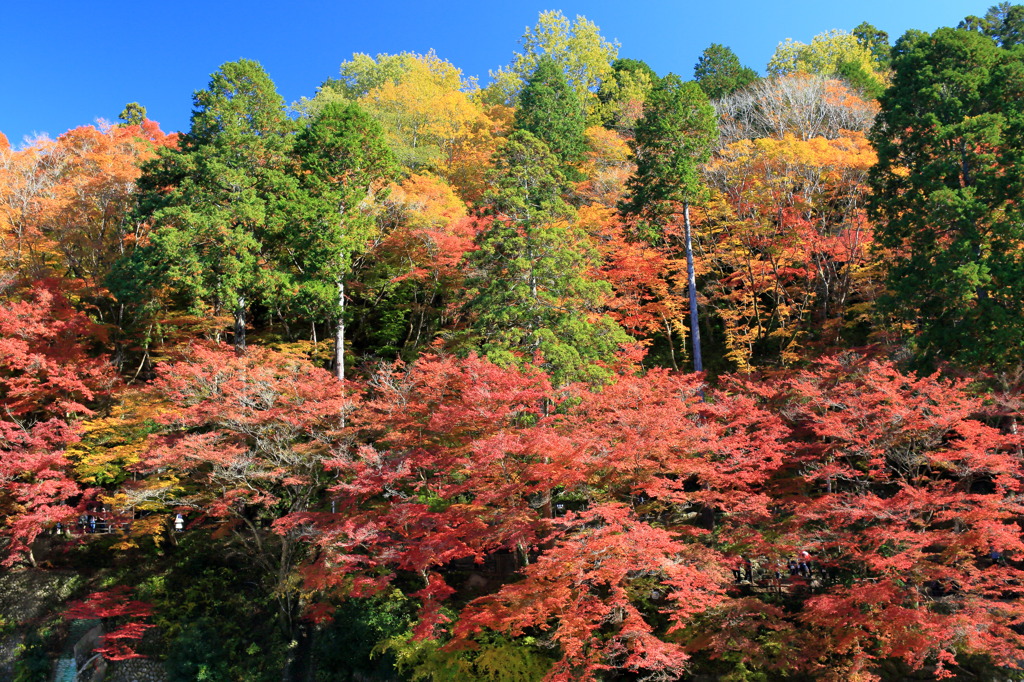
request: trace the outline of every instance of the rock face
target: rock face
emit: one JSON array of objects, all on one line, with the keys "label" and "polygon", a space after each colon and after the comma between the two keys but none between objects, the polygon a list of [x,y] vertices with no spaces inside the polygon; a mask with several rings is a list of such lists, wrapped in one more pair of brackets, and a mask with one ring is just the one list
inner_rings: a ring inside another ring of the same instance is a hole
[{"label": "rock face", "polygon": [[24,634],[16,632],[7,636],[0,637],[0,680],[8,680],[14,678],[14,665],[24,639]]},{"label": "rock face", "polygon": [[34,570],[30,571],[13,571],[0,573],[0,617],[16,624],[21,624],[47,614],[56,605],[66,601],[72,590],[76,574],[68,572]]},{"label": "rock face", "polygon": [[70,660],[77,670],[84,670],[77,678],[72,678],[74,682],[98,682],[103,679],[107,666],[106,661],[101,657],[96,656],[93,650],[100,645],[104,630],[101,622],[97,620],[76,620],[71,623],[65,645],[65,654],[70,654]]},{"label": "rock face", "polygon": [[0,572],[0,624],[6,634],[0,634],[0,680],[14,679],[14,665],[26,632],[34,627],[33,622],[44,617],[56,607],[66,601],[74,587],[75,574],[66,572],[33,570],[29,571],[15,571]]},{"label": "rock face", "polygon": [[[14,676],[14,665],[26,632],[48,618],[68,600],[80,578],[73,572],[37,570],[25,571],[0,572],[0,625],[14,630],[0,635],[0,680],[11,680]],[[75,681],[76,656],[80,666],[89,658],[102,631],[97,621],[75,621],[69,625],[63,655],[54,661],[50,680],[57,682],[97,682],[101,679],[105,682],[166,682],[168,678],[162,663],[147,659],[131,659],[92,666]]]}]

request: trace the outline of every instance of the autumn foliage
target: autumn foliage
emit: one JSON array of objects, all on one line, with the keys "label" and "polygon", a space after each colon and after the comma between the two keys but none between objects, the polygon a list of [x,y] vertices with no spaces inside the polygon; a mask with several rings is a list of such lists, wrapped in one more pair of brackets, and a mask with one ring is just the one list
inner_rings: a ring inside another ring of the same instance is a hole
[{"label": "autumn foliage", "polygon": [[725,327],[725,341],[729,356],[741,370],[763,362],[790,364],[802,357],[808,346],[828,347],[837,343],[845,328],[854,324],[851,313],[861,314],[878,293],[870,274],[877,266],[872,253],[872,230],[865,213],[866,173],[876,158],[862,133],[847,131],[841,137],[803,140],[788,132],[781,138],[744,139],[725,146],[708,166],[707,173],[726,201],[721,214],[707,223],[713,247],[708,249],[707,267],[712,274],[709,295]]},{"label": "autumn foliage", "polygon": [[196,95],[190,131],[166,135],[130,104],[123,125],[86,126],[15,148],[0,134],[0,545],[4,570],[76,569],[85,585],[63,611],[67,619],[102,619],[108,632],[97,653],[113,661],[136,657],[144,634],[178,679],[362,679],[572,681],[1001,679],[1020,674],[1024,644],[1024,397],[1013,288],[1022,280],[1019,231],[1022,53],[1008,48],[1024,30],[1024,8],[1001,6],[959,28],[904,36],[890,54],[886,34],[869,25],[781,45],[764,79],[719,44],[704,52],[694,83],[618,55],[591,22],[545,11],[513,62],[485,88],[433,52],[354,56],[290,113],[264,68],[250,59],[225,64]]},{"label": "autumn foliage", "polygon": [[133,643],[137,643],[153,625],[143,621],[153,614],[152,604],[132,599],[131,588],[123,584],[107,590],[90,594],[86,599],[69,604],[64,616],[66,619],[102,620],[106,626],[113,624],[113,628],[103,634],[100,646],[95,649],[96,653],[111,661],[115,661],[142,657],[133,649]]},{"label": "autumn foliage", "polygon": [[4,533],[11,538],[7,563],[30,551],[31,542],[40,532],[58,522],[69,522],[87,492],[71,475],[70,466],[62,451],[80,438],[77,419],[93,414],[93,409],[108,398],[118,379],[106,358],[94,351],[103,338],[102,330],[76,309],[50,283],[43,282],[22,300],[10,300],[0,305],[0,445],[0,507],[5,511]]},{"label": "autumn foliage", "polygon": [[101,286],[115,260],[126,255],[146,236],[147,224],[133,220],[136,182],[141,175],[140,164],[155,157],[157,147],[175,145],[177,136],[163,133],[156,122],[146,120],[141,125],[121,126],[83,126],[67,132],[53,140],[42,139],[23,149],[0,147],[0,261],[8,274],[16,273],[28,281],[46,275],[81,280],[90,286]]}]

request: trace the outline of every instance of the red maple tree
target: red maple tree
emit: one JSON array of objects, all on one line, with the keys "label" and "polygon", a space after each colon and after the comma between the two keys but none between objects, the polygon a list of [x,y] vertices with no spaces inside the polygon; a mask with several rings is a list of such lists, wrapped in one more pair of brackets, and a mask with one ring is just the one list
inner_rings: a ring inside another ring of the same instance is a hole
[{"label": "red maple tree", "polygon": [[113,629],[103,634],[100,645],[94,650],[96,654],[112,661],[143,657],[132,647],[133,643],[140,641],[147,630],[155,626],[142,621],[153,614],[152,604],[132,599],[130,586],[120,585],[109,589],[93,593],[83,600],[72,602],[64,613],[64,619],[83,619],[87,620],[102,619],[107,626],[114,625]]},{"label": "red maple tree", "polygon": [[95,343],[102,339],[102,330],[70,305],[52,282],[40,282],[28,295],[0,304],[0,506],[6,518],[1,531],[11,540],[4,563],[9,564],[24,556],[34,563],[30,545],[42,531],[58,522],[68,522],[86,502],[89,493],[75,481],[63,452],[66,446],[77,441],[79,434],[75,419],[93,414],[93,407],[111,393],[117,382],[114,371],[104,356],[93,353]]}]

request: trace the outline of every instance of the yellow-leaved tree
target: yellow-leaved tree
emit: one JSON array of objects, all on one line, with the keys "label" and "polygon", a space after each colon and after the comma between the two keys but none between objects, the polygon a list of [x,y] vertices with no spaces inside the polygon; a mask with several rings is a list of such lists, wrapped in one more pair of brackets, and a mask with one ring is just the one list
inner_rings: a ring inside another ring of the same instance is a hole
[{"label": "yellow-leaved tree", "polygon": [[862,132],[851,132],[831,140],[820,136],[805,140],[789,133],[780,138],[738,139],[720,151],[705,170],[710,183],[725,200],[718,216],[708,222],[711,244],[706,251],[712,275],[706,289],[723,326],[729,358],[742,370],[754,364],[790,364],[806,356],[808,343],[829,345],[864,322],[863,313],[875,296],[874,261],[870,251],[872,233],[865,212],[867,170],[875,162],[875,154]]},{"label": "yellow-leaved tree", "polygon": [[860,36],[842,30],[834,29],[818,34],[807,44],[788,38],[778,45],[767,67],[769,75],[778,76],[793,73],[803,73],[829,77],[841,77],[871,97],[878,97],[890,80],[885,51]]},{"label": "yellow-leaved tree", "polygon": [[597,87],[612,75],[612,63],[617,57],[619,45],[614,41],[610,42],[601,36],[599,26],[580,15],[572,22],[558,10],[542,11],[534,28],[527,28],[521,39],[523,51],[516,53],[511,64],[490,73],[494,82],[488,89],[491,99],[507,103],[514,103],[529,77],[535,70],[541,57],[550,58],[564,73],[569,84],[578,95],[588,114],[596,114],[600,103],[596,95]]},{"label": "yellow-leaved tree", "polygon": [[481,191],[480,178],[511,118],[511,110],[506,106],[482,104],[475,79],[464,77],[460,69],[431,51],[425,54],[410,53],[369,55],[357,54],[341,65],[341,78],[328,80],[315,98],[298,104],[299,109],[313,114],[328,102],[339,100],[356,101],[381,124],[389,144],[400,164],[414,173],[433,172],[455,184],[469,200]]}]

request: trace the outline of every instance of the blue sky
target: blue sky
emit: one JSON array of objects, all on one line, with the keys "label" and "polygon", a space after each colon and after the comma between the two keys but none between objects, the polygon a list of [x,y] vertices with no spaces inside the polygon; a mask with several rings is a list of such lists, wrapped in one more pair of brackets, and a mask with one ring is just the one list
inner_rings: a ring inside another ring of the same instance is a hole
[{"label": "blue sky", "polygon": [[294,0],[287,2],[259,0],[105,3],[43,0],[35,3],[12,1],[0,8],[5,35],[0,43],[0,129],[14,145],[33,133],[57,134],[102,118],[114,121],[126,102],[139,101],[166,131],[188,129],[192,91],[204,88],[219,64],[244,57],[261,62],[288,102],[313,93],[322,80],[337,74],[339,64],[357,51],[372,54],[433,50],[485,84],[488,70],[509,63],[525,27],[534,25],[540,10],[558,9],[571,18],[582,14],[599,26],[604,37],[621,42],[620,56],[646,60],[660,75],[672,71],[689,78],[699,54],[712,41],[731,46],[744,63],[762,72],[777,44],[788,37],[807,42],[816,34],[832,28],[850,29],[865,20],[890,33],[893,40],[909,28],[927,30],[954,25],[967,14],[983,14],[993,2],[938,0],[873,0],[850,2],[735,0],[730,2],[626,0],[534,4],[512,1],[447,2],[436,0],[381,2]]}]

